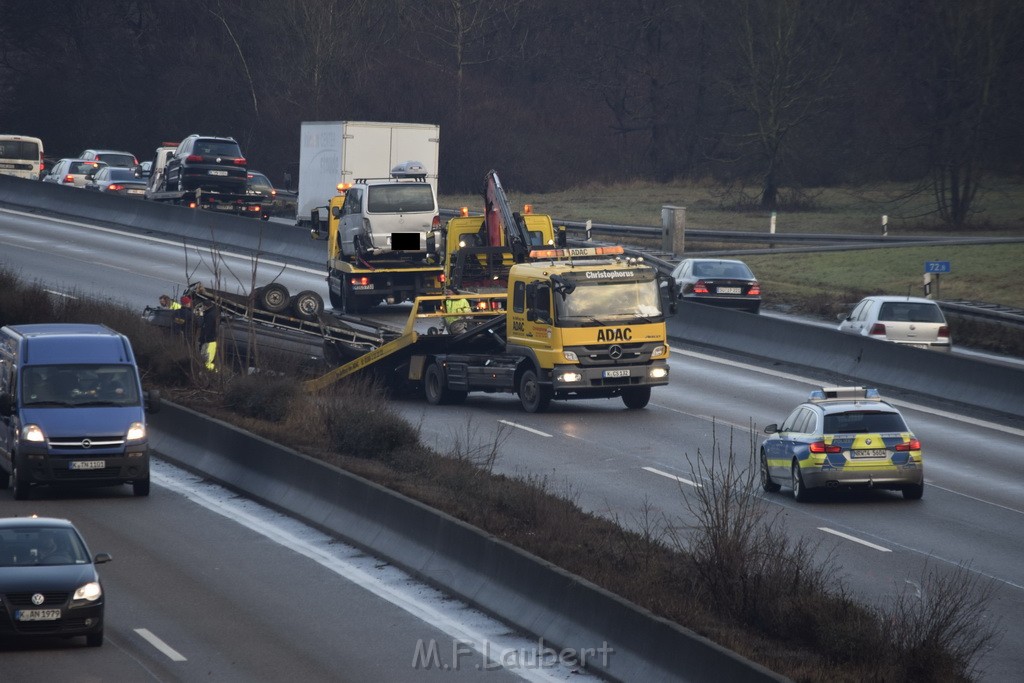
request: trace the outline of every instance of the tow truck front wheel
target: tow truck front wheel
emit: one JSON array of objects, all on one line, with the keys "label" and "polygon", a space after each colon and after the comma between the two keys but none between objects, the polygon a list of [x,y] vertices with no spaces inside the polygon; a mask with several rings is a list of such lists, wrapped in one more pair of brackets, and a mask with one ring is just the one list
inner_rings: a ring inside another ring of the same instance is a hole
[{"label": "tow truck front wheel", "polygon": [[640,387],[624,389],[622,395],[622,399],[626,407],[631,410],[644,408],[649,402],[651,395],[651,386]]},{"label": "tow truck front wheel", "polygon": [[551,389],[542,385],[539,381],[536,373],[531,369],[523,372],[520,379],[518,392],[522,406],[527,413],[542,413],[549,405],[552,397]]}]

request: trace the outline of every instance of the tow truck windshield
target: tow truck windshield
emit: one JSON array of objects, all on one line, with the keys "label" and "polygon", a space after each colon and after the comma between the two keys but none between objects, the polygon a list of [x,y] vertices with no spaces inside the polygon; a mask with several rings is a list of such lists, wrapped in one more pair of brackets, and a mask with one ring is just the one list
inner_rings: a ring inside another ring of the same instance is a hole
[{"label": "tow truck windshield", "polygon": [[633,320],[653,321],[660,320],[663,314],[657,283],[653,280],[642,282],[633,281],[589,282],[582,282],[563,296],[557,292],[554,297],[556,312],[559,321],[570,324],[593,324],[595,320],[600,324],[604,324],[611,320],[622,322]]}]

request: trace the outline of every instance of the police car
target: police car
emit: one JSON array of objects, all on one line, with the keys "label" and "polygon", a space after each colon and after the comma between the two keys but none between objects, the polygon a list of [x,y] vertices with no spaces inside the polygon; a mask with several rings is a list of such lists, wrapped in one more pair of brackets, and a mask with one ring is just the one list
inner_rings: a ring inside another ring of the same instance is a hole
[{"label": "police car", "polygon": [[904,498],[914,500],[922,499],[924,482],[921,443],[910,430],[899,411],[881,398],[877,389],[860,387],[825,387],[810,393],[808,400],[797,407],[781,425],[771,424],[763,429],[769,435],[762,443],[760,450],[760,478],[764,491],[777,492],[784,485],[790,487],[796,500],[803,503],[813,489],[848,487],[871,487],[902,491]]}]

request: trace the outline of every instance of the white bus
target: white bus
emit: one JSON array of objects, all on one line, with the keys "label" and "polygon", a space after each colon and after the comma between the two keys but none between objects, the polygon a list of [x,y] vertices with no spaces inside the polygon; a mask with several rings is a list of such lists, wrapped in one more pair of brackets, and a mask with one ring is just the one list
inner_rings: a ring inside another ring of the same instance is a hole
[{"label": "white bus", "polygon": [[0,134],[0,174],[35,180],[40,178],[43,168],[43,143],[39,138],[27,136]]}]

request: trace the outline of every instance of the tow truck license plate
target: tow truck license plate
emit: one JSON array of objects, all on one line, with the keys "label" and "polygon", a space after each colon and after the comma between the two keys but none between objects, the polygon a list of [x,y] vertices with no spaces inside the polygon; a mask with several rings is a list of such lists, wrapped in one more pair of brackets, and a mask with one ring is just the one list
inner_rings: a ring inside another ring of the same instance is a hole
[{"label": "tow truck license plate", "polygon": [[850,451],[853,458],[884,457],[889,452],[885,449],[859,449]]},{"label": "tow truck license plate", "polygon": [[608,378],[626,377],[630,376],[630,369],[616,369],[614,370],[607,370],[603,372],[603,377]]},{"label": "tow truck license plate", "polygon": [[717,293],[722,294],[741,294],[741,288],[737,287],[717,287]]},{"label": "tow truck license plate", "polygon": [[222,176],[227,176],[229,172],[222,170],[216,170],[212,169],[207,171],[209,175]]},{"label": "tow truck license plate", "polygon": [[16,613],[16,619],[19,621],[49,621],[61,619],[61,609],[36,609],[34,610],[18,610]]},{"label": "tow truck license plate", "polygon": [[69,469],[74,470],[82,470],[103,469],[105,466],[105,461],[101,460],[88,460],[84,461],[71,461],[69,464]]}]

